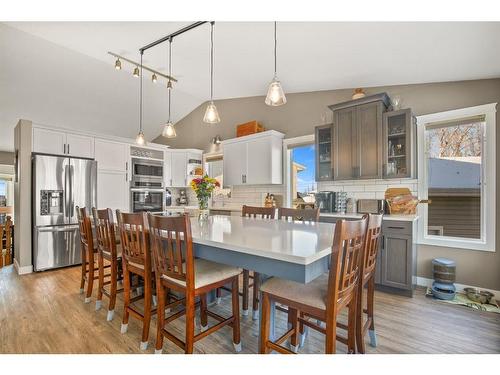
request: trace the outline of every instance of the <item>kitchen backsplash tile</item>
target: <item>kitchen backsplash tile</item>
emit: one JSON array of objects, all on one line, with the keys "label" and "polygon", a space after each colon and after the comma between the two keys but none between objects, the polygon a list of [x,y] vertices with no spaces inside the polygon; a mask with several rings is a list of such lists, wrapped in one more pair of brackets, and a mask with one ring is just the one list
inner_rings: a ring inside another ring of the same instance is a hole
[{"label": "kitchen backsplash tile", "polygon": [[406,187],[411,191],[413,195],[417,195],[418,190],[417,179],[386,180],[381,179],[377,180],[342,181],[330,181],[318,182],[318,191],[346,191],[348,198],[363,199],[384,199],[384,194],[387,188]]},{"label": "kitchen backsplash tile", "polygon": [[267,193],[274,194],[276,198],[278,205],[283,205],[284,189],[284,185],[248,185],[246,186],[233,186],[229,195],[215,197],[213,201],[213,207],[240,207],[244,205],[250,205],[263,206]]}]

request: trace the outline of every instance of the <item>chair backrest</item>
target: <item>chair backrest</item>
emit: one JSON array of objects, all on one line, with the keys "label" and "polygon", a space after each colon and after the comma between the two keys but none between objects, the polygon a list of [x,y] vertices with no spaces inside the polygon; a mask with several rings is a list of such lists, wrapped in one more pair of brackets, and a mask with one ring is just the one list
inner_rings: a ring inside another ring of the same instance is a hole
[{"label": "chair backrest", "polygon": [[97,248],[100,253],[109,253],[112,258],[117,258],[116,238],[115,229],[115,225],[113,217],[113,213],[110,208],[104,209],[99,210],[94,207],[92,209],[95,229],[97,242]]},{"label": "chair backrest", "polygon": [[94,246],[92,227],[90,218],[85,207],[81,208],[76,206],[77,219],[79,224],[80,238],[81,245],[82,247],[82,251],[87,251],[88,254],[93,254]]},{"label": "chair backrest", "polygon": [[349,301],[353,296],[360,279],[362,259],[365,243],[367,223],[367,217],[353,221],[340,220],[336,222],[332,250],[328,289],[327,308],[334,308],[341,301]]},{"label": "chair backrest", "polygon": [[[11,217],[7,215],[5,222],[2,224],[0,224],[0,269],[4,265],[8,265],[12,262],[11,254],[12,248],[11,250],[12,244],[12,224]],[[4,256],[4,250],[5,252],[5,259]]]},{"label": "chair backrest", "polygon": [[291,220],[292,221],[298,221],[319,222],[319,214],[320,212],[319,208],[309,209],[302,209],[284,208],[280,207],[278,210],[278,219],[287,221]]},{"label": "chair backrest", "polygon": [[242,210],[242,216],[245,217],[252,217],[254,218],[258,217],[270,219],[274,219],[275,217],[275,208],[273,207],[259,207],[243,205]]},{"label": "chair backrest", "polygon": [[126,263],[134,263],[143,266],[146,272],[151,272],[151,256],[149,238],[149,231],[146,213],[123,213],[119,210],[116,210],[116,214],[121,237],[122,256]]},{"label": "chair backrest", "polygon": [[362,268],[362,283],[364,283],[364,280],[370,278],[375,271],[377,254],[379,249],[380,243],[382,220],[383,215],[379,214],[372,214],[363,216],[368,218],[366,241],[363,258]]},{"label": "chair backrest", "polygon": [[165,276],[177,280],[185,282],[187,289],[194,289],[194,259],[190,219],[188,214],[180,216],[162,216],[149,214],[148,216],[155,270],[158,277]]}]

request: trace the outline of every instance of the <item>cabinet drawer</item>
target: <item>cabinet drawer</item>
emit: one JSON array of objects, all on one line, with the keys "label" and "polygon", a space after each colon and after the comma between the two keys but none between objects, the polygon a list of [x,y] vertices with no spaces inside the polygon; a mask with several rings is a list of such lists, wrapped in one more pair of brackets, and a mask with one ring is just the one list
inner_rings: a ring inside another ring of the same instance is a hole
[{"label": "cabinet drawer", "polygon": [[403,235],[407,235],[411,236],[412,234],[412,227],[413,223],[410,221],[400,221],[388,220],[384,220],[382,224],[382,232],[385,234],[389,233]]}]

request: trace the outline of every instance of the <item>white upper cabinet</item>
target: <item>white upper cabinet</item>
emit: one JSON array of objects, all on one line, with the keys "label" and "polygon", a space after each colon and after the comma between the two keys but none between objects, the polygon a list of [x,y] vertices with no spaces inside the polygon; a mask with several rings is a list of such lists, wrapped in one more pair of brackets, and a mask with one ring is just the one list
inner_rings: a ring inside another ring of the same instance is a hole
[{"label": "white upper cabinet", "polygon": [[282,142],[285,134],[274,131],[267,131],[261,133],[228,140],[223,142],[224,184],[225,186],[244,185],[282,184]]},{"label": "white upper cabinet", "polygon": [[66,151],[67,155],[76,157],[89,158],[94,158],[94,139],[93,137],[75,134],[70,133],[66,133]]},{"label": "white upper cabinet", "polygon": [[57,130],[34,127],[33,130],[33,152],[57,155],[62,155],[85,158],[94,158],[94,138],[90,136],[75,134]]},{"label": "white upper cabinet", "polygon": [[171,152],[171,182],[170,187],[187,187],[187,156],[186,152]]},{"label": "white upper cabinet", "polygon": [[127,144],[95,138],[95,159],[98,163],[98,169],[102,170],[115,171],[128,172],[129,150],[129,145]]},{"label": "white upper cabinet", "polygon": [[187,187],[191,181],[192,178],[196,177],[195,174],[197,167],[201,168],[202,152],[201,150],[191,149],[186,149],[184,150],[179,149],[175,150],[167,150],[165,153],[165,159],[164,178],[166,187]]},{"label": "white upper cabinet", "polygon": [[164,154],[164,166],[163,170],[164,178],[164,186],[167,187],[171,187],[172,185],[172,154],[171,152],[167,150]]},{"label": "white upper cabinet", "polygon": [[33,152],[48,154],[59,155],[64,155],[66,152],[66,133],[58,131],[33,127]]}]

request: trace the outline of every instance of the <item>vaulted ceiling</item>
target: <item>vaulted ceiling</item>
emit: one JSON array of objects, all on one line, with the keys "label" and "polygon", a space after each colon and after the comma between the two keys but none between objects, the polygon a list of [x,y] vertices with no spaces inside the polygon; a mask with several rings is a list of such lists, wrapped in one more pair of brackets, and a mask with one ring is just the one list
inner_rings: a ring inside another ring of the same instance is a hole
[{"label": "vaulted ceiling", "polygon": [[[133,138],[138,129],[138,79],[131,76],[132,66],[124,64],[125,69],[118,71],[113,70],[114,59],[106,53],[112,51],[137,61],[139,47],[191,23],[123,22],[26,23],[15,22],[0,25],[0,127],[12,129],[18,118],[25,118],[41,123]],[[298,92],[374,86],[490,78],[500,77],[500,23],[341,23],[287,22],[278,24],[278,74],[286,92]],[[215,99],[263,95],[273,73],[273,24],[269,22],[217,22],[215,28]],[[172,105],[173,118],[176,122],[209,98],[209,28],[208,23],[173,40],[173,75],[180,81],[174,86]],[[159,134],[167,113],[165,82],[153,84],[147,75],[144,80],[145,136],[151,140]],[[167,61],[167,44],[146,51],[143,63],[166,73]],[[0,139],[0,150],[13,150],[13,136]]]}]

